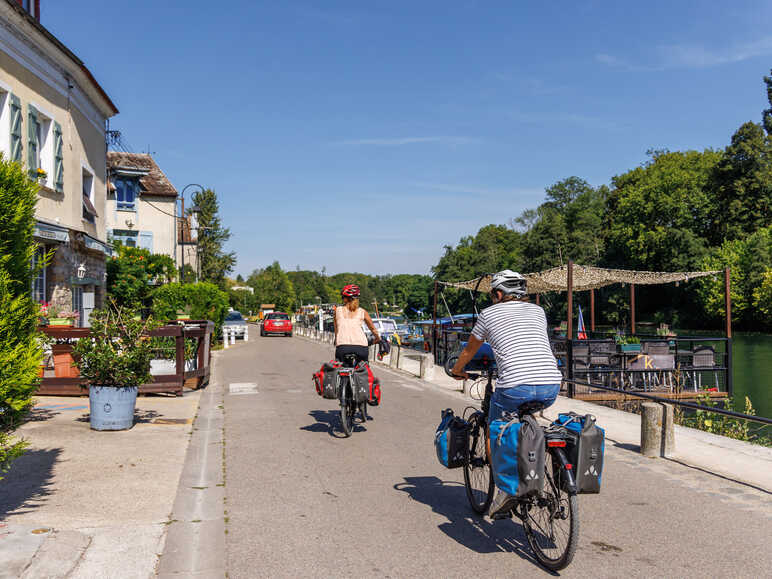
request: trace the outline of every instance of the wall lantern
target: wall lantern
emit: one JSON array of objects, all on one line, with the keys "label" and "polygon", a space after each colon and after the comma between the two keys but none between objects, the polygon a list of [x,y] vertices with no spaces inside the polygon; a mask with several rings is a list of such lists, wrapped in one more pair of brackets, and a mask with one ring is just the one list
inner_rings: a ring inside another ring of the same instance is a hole
[{"label": "wall lantern", "polygon": [[79,279],[83,279],[85,277],[86,269],[83,263],[81,263],[77,270],[77,276]]}]

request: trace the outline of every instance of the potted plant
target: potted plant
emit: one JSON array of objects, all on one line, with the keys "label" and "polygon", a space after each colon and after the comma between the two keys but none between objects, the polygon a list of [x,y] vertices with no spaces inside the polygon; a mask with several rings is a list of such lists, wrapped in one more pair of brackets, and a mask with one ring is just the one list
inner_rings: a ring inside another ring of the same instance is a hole
[{"label": "potted plant", "polygon": [[46,311],[49,325],[52,326],[57,326],[72,327],[75,321],[79,316],[78,312],[57,307],[58,306],[48,306]]},{"label": "potted plant", "polygon": [[95,430],[124,430],[132,427],[138,389],[140,385],[151,381],[150,362],[153,355],[153,345],[145,333],[155,325],[151,317],[144,321],[134,319],[134,312],[117,306],[113,305],[101,310],[93,311],[91,319],[91,338],[79,340],[73,351],[79,358],[80,371],[89,388],[90,420],[91,428]]},{"label": "potted plant", "polygon": [[618,335],[615,342],[619,345],[620,351],[625,352],[640,352],[641,348],[640,339],[635,336],[630,336]]},{"label": "potted plant", "polygon": [[189,308],[185,308],[185,310],[179,309],[177,310],[176,315],[176,319],[179,320],[185,321],[186,320],[190,320],[190,312]]}]

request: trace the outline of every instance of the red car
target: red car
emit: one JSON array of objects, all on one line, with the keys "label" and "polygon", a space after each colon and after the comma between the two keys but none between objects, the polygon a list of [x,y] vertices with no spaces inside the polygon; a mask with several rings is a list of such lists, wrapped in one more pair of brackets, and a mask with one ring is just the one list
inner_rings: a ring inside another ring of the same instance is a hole
[{"label": "red car", "polygon": [[291,338],[293,330],[293,327],[288,314],[279,312],[274,312],[266,315],[261,328],[261,336],[265,336],[269,334],[282,334]]}]

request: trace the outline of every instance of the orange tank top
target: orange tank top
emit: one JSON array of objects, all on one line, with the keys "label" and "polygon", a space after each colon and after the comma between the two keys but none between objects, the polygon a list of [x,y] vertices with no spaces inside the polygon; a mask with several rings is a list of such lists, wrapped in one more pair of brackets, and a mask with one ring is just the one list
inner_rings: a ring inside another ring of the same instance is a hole
[{"label": "orange tank top", "polygon": [[335,311],[337,331],[335,346],[345,345],[368,346],[366,335],[362,327],[365,317],[365,310],[360,307],[355,312],[351,312],[346,306],[338,306]]}]

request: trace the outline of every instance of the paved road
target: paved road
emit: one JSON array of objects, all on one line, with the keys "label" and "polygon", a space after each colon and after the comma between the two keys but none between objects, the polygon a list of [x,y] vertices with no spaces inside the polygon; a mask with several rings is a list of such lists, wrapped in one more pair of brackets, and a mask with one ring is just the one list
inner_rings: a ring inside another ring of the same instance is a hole
[{"label": "paved road", "polygon": [[[461,470],[445,470],[435,459],[432,440],[442,407],[461,411],[466,404],[460,396],[378,367],[383,386],[383,405],[372,410],[373,419],[346,440],[339,431],[336,403],[318,397],[312,387],[310,376],[332,353],[331,347],[296,338],[271,337],[258,339],[228,351],[219,360],[226,391],[229,383],[257,383],[257,393],[225,395],[227,563],[230,577],[446,577],[538,575],[547,574],[532,559],[520,525],[511,521],[492,522],[474,516],[466,501]],[[772,502],[769,494],[670,461],[645,459],[628,449],[607,445],[603,493],[580,496],[580,544],[574,562],[562,575],[608,577],[757,577],[768,576],[772,561]]]}]

